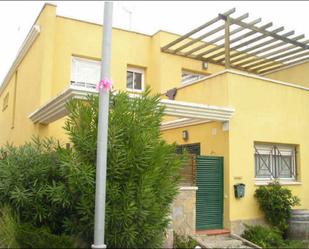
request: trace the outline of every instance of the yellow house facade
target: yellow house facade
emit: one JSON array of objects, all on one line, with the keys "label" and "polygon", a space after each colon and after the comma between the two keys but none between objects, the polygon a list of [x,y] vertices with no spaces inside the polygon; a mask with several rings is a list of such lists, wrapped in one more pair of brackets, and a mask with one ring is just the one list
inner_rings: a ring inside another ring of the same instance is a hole
[{"label": "yellow house facade", "polygon": [[[254,191],[260,185],[269,183],[272,178],[279,178],[281,183],[291,189],[301,200],[301,208],[309,209],[309,197],[306,193],[309,189],[309,75],[308,47],[305,42],[298,44],[299,39],[291,38],[292,46],[304,45],[299,52],[305,51],[304,57],[297,61],[297,54],[290,53],[296,58],[291,64],[278,63],[272,68],[262,67],[255,54],[245,57],[257,64],[255,68],[262,68],[260,73],[229,65],[238,58],[226,54],[226,44],[232,43],[233,39],[224,42],[223,60],[206,59],[171,48],[175,45],[183,46],[187,43],[193,43],[195,38],[183,37],[160,30],[152,36],[114,28],[112,34],[112,48],[111,77],[114,90],[128,90],[134,97],[150,85],[153,92],[162,94],[162,104],[166,106],[166,117],[162,123],[162,137],[169,143],[176,142],[180,148],[188,149],[197,156],[193,184],[181,188],[184,199],[188,200],[188,206],[183,203],[173,209],[175,221],[179,226],[186,226],[177,219],[177,212],[187,215],[190,231],[224,228],[236,233],[241,233],[244,223],[254,224],[262,222],[263,216],[254,197]],[[0,145],[8,142],[18,145],[30,140],[33,135],[55,137],[64,143],[68,142],[62,127],[64,123],[66,113],[65,102],[72,98],[83,98],[88,94],[96,94],[95,85],[99,80],[102,26],[96,24],[56,15],[56,7],[46,3],[34,24],[0,88]],[[245,184],[245,195],[236,199],[234,189],[236,184]],[[206,43],[201,40],[197,40],[194,46],[184,51],[195,50]],[[243,15],[236,19],[235,24],[241,24],[240,28],[250,27],[241,22],[247,17]],[[216,181],[206,190],[207,180],[211,173]],[[207,199],[210,192],[220,196],[219,200]],[[227,26],[222,26],[221,31],[236,33],[234,29],[229,31]],[[282,42],[289,42],[288,37],[283,35]],[[166,44],[176,43],[167,49]],[[217,46],[209,44],[210,50]],[[239,55],[244,57],[248,54],[244,52]],[[267,59],[266,65],[273,62]],[[273,38],[282,39],[275,34]],[[234,55],[236,50],[230,49]],[[221,170],[217,171],[218,164]]]}]

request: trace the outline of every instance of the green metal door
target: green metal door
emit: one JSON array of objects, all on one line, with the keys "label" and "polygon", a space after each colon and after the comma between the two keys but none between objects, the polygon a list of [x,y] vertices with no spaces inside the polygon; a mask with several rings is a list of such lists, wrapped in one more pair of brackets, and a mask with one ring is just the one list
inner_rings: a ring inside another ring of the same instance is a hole
[{"label": "green metal door", "polygon": [[196,186],[198,187],[196,199],[196,230],[219,229],[223,229],[223,157],[203,156],[196,156]]}]

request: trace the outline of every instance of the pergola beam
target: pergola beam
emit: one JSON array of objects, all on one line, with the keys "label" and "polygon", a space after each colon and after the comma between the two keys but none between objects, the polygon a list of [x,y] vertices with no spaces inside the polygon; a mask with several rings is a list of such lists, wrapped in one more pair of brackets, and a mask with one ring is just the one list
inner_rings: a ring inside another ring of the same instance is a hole
[{"label": "pergola beam", "polygon": [[[219,15],[212,20],[170,43],[161,48],[161,51],[193,59],[224,66],[227,68],[233,68],[252,73],[257,73],[270,71],[274,68],[280,68],[298,61],[302,61],[308,55],[309,47],[309,40],[299,41],[304,38],[304,35],[300,35],[293,38],[289,38],[296,32],[292,31],[282,34],[278,34],[285,29],[282,27],[274,29],[271,31],[267,30],[273,23],[268,23],[259,27],[254,26],[262,20],[258,19],[250,22],[243,21],[248,17],[248,13],[241,15],[235,18],[230,15],[235,12],[235,8],[225,13]],[[196,38],[189,37],[194,33],[201,31],[200,35]],[[223,20],[225,25],[212,26]],[[224,34],[217,37],[214,35],[224,30]],[[233,38],[230,37],[242,31],[246,31]],[[201,29],[210,26],[207,33]],[[204,40],[210,36],[214,38],[209,41]],[[232,30],[231,27],[238,26]]]},{"label": "pergola beam", "polygon": [[[222,35],[206,43],[201,45],[200,46],[193,49],[185,53],[185,55],[193,54],[193,53],[197,51],[205,48],[210,45],[214,45],[217,42],[224,39],[225,37],[225,35]],[[246,28],[240,27],[232,31],[230,31],[230,36],[235,34],[245,29]],[[253,25],[259,23],[263,19],[259,18],[249,23]]]},{"label": "pergola beam", "polygon": [[304,49],[309,49],[309,46],[307,45],[293,40],[273,33],[264,29],[260,28],[254,26],[243,22],[232,18],[230,18],[232,24],[236,24],[245,28],[247,28],[253,31],[255,31],[269,36],[277,39],[280,40],[284,41],[284,42],[293,44],[296,46],[302,47]]},{"label": "pergola beam", "polygon": [[298,49],[275,56],[268,59],[263,60],[263,61],[248,65],[249,66],[243,67],[246,68],[254,68],[255,71],[256,69],[256,67],[264,64],[274,63],[278,64],[277,59],[285,58],[286,57],[294,54],[297,53],[304,51],[301,47],[300,49]]},{"label": "pergola beam", "polygon": [[229,69],[231,67],[230,62],[230,21],[228,16],[225,22],[225,40],[224,44],[225,60],[225,68]]},{"label": "pergola beam", "polygon": [[309,62],[309,56],[308,58],[297,60],[290,63],[274,66],[274,67],[262,70],[257,73],[264,75],[265,74],[266,74],[270,73],[274,71],[280,70],[281,69],[286,68],[290,66],[297,65],[302,63]]},{"label": "pergola beam", "polygon": [[168,49],[163,52],[167,53],[180,56],[188,58],[202,61],[207,62],[213,63],[215,64],[224,66],[224,65],[223,61],[222,63],[217,63],[213,60],[209,60],[205,58],[197,58],[197,56],[195,55],[186,55],[185,53],[181,52],[179,52],[175,53],[174,50]]},{"label": "pergola beam", "polygon": [[[242,43],[235,46],[230,49],[233,51],[234,51],[240,48],[248,45],[258,41],[267,37],[266,35],[263,35],[256,37]],[[279,27],[281,28],[278,28],[272,31],[273,32],[278,33],[284,30],[284,27]],[[222,51],[221,53],[219,53],[208,58],[213,58],[223,55]],[[219,60],[214,60],[216,61],[220,61],[224,59],[217,59]],[[243,51],[239,52],[237,53],[243,53],[241,52]]]},{"label": "pergola beam", "polygon": [[[267,45],[275,42],[278,40],[272,39],[268,41],[249,48],[248,49],[248,50],[241,51],[247,54],[240,53],[244,55],[233,59],[232,60],[233,63],[241,61],[249,57],[256,56],[261,53],[263,53],[271,50],[275,48],[278,48],[287,44],[284,42],[277,43],[273,45],[265,47],[264,45]],[[284,36],[289,36],[294,34],[294,31],[290,31],[290,32],[282,35]],[[261,47],[263,48],[252,53],[246,53],[252,49],[253,50],[254,50]],[[299,40],[305,37],[303,36],[305,35],[301,35],[294,38],[292,39]],[[247,64],[249,60],[246,61],[241,63],[236,64],[239,66],[241,66]],[[264,58],[265,56],[264,54],[263,57],[260,57],[252,59],[251,61],[254,61],[260,58]],[[234,53],[233,56],[234,58]]]},{"label": "pergola beam", "polygon": [[[175,40],[176,41],[171,42],[162,48],[163,51],[171,47],[184,40],[188,38],[192,35],[209,26],[215,23],[221,19],[219,15],[217,17],[204,24],[193,30]],[[228,16],[236,11],[236,10],[237,9],[233,8],[224,13],[225,16]]]},{"label": "pergola beam", "polygon": [[[230,44],[237,42],[252,35],[258,33],[255,31],[250,31],[246,33],[231,40],[230,39]],[[197,55],[199,59],[203,57],[207,54],[209,54],[217,50],[224,48],[224,44],[223,44],[211,49]],[[273,25],[271,22],[266,24],[262,26],[260,27],[264,29],[271,27]],[[212,59],[213,58],[207,57],[210,59]]]},{"label": "pergola beam", "polygon": [[[269,57],[274,55],[279,54],[283,52],[289,51],[289,50],[297,48],[293,45],[292,45],[275,51],[273,51],[263,55],[262,57],[254,58],[256,59],[249,60],[245,62],[238,64],[238,66],[241,66],[246,65],[253,62],[263,60],[261,59],[268,60]],[[309,42],[309,40],[304,41],[305,44],[308,44]],[[273,58],[271,58],[269,59],[273,61]]]},{"label": "pergola beam", "polygon": [[[222,30],[224,30],[226,25],[224,24],[202,35],[197,38],[192,40],[176,49],[175,48],[175,52],[181,51],[182,50],[200,41],[201,41],[207,37],[208,37]],[[242,20],[248,17],[250,15],[247,13],[237,18],[237,20]]]},{"label": "pergola beam", "polygon": [[[280,61],[271,62],[267,63],[271,65],[262,65],[258,67],[256,67],[252,70],[256,71],[260,71],[259,70],[273,66],[277,64],[281,64],[281,65],[285,62],[300,58],[301,58],[305,56],[309,56],[309,51],[305,51],[307,52],[299,54],[280,60]],[[250,69],[252,69],[251,67]]]},{"label": "pergola beam", "polygon": [[[185,55],[185,54],[181,52],[177,52],[176,54],[172,51],[174,50],[166,50],[165,53],[167,53],[180,56],[187,58],[188,58],[201,61],[208,62],[218,65],[223,66],[225,67],[225,63],[223,62],[218,63],[213,60],[209,59],[211,60],[203,58],[201,59],[194,55]],[[240,70],[244,70],[242,68],[238,67],[233,65],[233,66],[230,67],[233,68]],[[252,71],[248,70],[248,72],[254,73],[254,71]]]}]

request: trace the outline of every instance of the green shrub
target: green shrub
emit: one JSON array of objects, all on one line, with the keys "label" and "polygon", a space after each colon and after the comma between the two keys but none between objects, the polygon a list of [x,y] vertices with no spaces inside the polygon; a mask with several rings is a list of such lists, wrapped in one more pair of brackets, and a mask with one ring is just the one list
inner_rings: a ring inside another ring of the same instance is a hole
[{"label": "green shrub", "polygon": [[5,206],[0,209],[0,248],[16,248],[20,247],[16,239],[16,235],[18,228],[18,223],[11,210],[8,206]]},{"label": "green shrub", "polygon": [[[0,149],[0,204],[9,206],[13,213],[17,214],[18,223],[12,221],[12,226],[2,229],[1,233],[6,234],[4,244],[14,243],[14,237],[22,247],[37,247],[71,245],[71,240],[66,236],[71,236],[82,244],[88,246],[93,243],[96,145],[98,110],[98,98],[94,96],[88,96],[88,102],[75,100],[68,104],[69,115],[65,125],[65,129],[73,145],[73,150],[62,148],[57,141],[50,139],[42,139],[34,138],[31,142],[19,147],[8,145]],[[170,211],[170,205],[177,193],[179,178],[179,171],[183,158],[175,154],[175,146],[166,144],[160,137],[160,125],[163,114],[163,107],[159,106],[159,96],[150,96],[148,89],[140,98],[130,99],[127,93],[121,93],[111,96],[109,116],[107,182],[106,215],[106,242],[109,248],[128,248],[161,247],[164,233],[168,223],[168,215]]]},{"label": "green shrub", "polygon": [[35,228],[31,224],[27,223],[25,224],[20,224],[18,227],[17,233],[16,235],[16,239],[18,243],[21,248],[73,248],[74,244],[73,239],[72,240],[69,236],[61,235],[56,235],[51,233],[48,227]]},{"label": "green shrub", "polygon": [[300,201],[298,197],[292,195],[291,190],[283,187],[276,181],[266,186],[261,186],[256,190],[255,195],[258,201],[260,209],[264,212],[266,221],[271,225],[276,227],[284,233],[287,229],[288,225],[288,220],[290,217],[292,207],[300,204]]},{"label": "green shrub", "polygon": [[[110,97],[109,125],[108,136],[106,220],[106,243],[111,248],[131,248],[161,247],[164,233],[169,221],[168,216],[170,209],[170,205],[177,193],[179,178],[179,174],[182,158],[175,154],[175,146],[166,144],[160,137],[160,125],[163,115],[163,107],[159,107],[159,95],[151,96],[149,89],[138,98],[131,99],[124,91]],[[65,125],[65,129],[74,145],[74,160],[66,163],[72,164],[69,169],[83,165],[79,170],[88,185],[84,185],[76,173],[74,180],[70,175],[69,180],[70,191],[76,198],[76,205],[72,210],[72,214],[67,217],[65,225],[66,229],[78,233],[87,241],[92,242],[94,199],[94,174],[96,155],[96,145],[98,110],[98,98],[94,96],[88,96],[88,102],[74,100],[68,104],[69,115]]]},{"label": "green shrub", "polygon": [[258,225],[256,226],[250,226],[246,225],[246,229],[242,235],[242,237],[258,245],[263,248],[309,248],[309,244],[303,241],[289,240],[283,240],[281,231],[275,228],[269,228]]},{"label": "green shrub", "polygon": [[297,248],[295,249],[304,248],[309,248],[308,240],[307,242],[303,241],[295,240],[285,240],[285,245],[281,247],[284,248]]},{"label": "green shrub", "polygon": [[55,235],[50,232],[49,228],[45,227],[37,228],[28,223],[21,224],[16,215],[14,215],[10,207],[5,206],[0,209],[0,247],[3,248],[61,248],[71,248],[74,246],[73,241],[69,236],[59,235]]},{"label": "green shrub", "polygon": [[192,249],[199,244],[196,241],[189,236],[180,235],[174,232],[173,237],[173,247],[179,249],[192,248]]},{"label": "green shrub", "polygon": [[64,151],[54,139],[44,139],[34,138],[31,142],[19,147],[15,147],[7,145],[0,149],[0,157],[4,158],[0,162],[0,203],[11,207],[13,212],[17,214],[21,223],[30,223],[34,226],[48,226],[54,234],[60,234],[63,230],[63,219],[66,217],[70,207],[69,195],[70,193],[66,191],[65,176],[60,168],[61,166],[60,162]]},{"label": "green shrub", "polygon": [[255,226],[250,226],[246,225],[246,229],[242,235],[242,237],[262,247],[263,248],[281,248],[285,245],[280,231],[275,229],[264,227],[259,225]]}]

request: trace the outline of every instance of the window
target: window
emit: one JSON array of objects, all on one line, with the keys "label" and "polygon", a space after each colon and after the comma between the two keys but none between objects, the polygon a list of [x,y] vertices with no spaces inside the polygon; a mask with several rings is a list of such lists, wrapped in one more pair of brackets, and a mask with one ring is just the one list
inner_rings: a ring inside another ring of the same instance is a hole
[{"label": "window", "polygon": [[100,80],[100,73],[101,65],[100,61],[92,60],[81,58],[74,57],[72,58],[71,79],[71,85],[75,87],[78,87],[92,89],[96,89],[96,85]]},{"label": "window", "polygon": [[7,93],[4,98],[3,101],[2,111],[6,111],[4,110],[8,107],[9,97],[9,93]]},{"label": "window", "polygon": [[271,179],[278,178],[276,179],[296,180],[296,169],[295,150],[295,146],[288,145],[254,144],[255,154],[255,177],[259,179]]},{"label": "window", "polygon": [[135,68],[129,68],[128,66],[127,73],[127,84],[126,86],[128,91],[143,91],[144,89],[144,71],[143,69]]},{"label": "window", "polygon": [[200,155],[200,143],[196,143],[194,144],[190,144],[180,145],[176,146],[176,152],[177,154],[181,154],[185,151],[187,151],[189,154]]},{"label": "window", "polygon": [[184,85],[184,83],[188,83],[196,81],[202,79],[206,77],[206,75],[195,73],[187,71],[182,71],[182,79],[181,81]]}]

